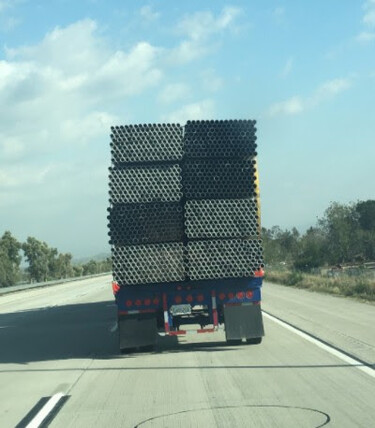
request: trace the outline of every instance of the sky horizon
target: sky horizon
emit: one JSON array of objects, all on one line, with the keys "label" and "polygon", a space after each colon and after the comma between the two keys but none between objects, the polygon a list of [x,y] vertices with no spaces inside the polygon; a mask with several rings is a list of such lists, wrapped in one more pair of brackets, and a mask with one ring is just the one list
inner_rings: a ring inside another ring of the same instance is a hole
[{"label": "sky horizon", "polygon": [[226,1],[177,3],[173,1],[118,1],[84,0],[78,3],[71,0],[46,1],[0,0],[0,235],[7,229],[21,241],[32,235],[63,252],[71,252],[76,259],[110,251],[107,233],[108,171],[110,164],[110,126],[119,124],[169,122],[185,123],[189,119],[257,119],[258,155],[263,227],[297,228],[302,231],[313,225],[332,201],[343,203],[374,199],[375,119],[375,0],[340,0],[307,2],[272,0],[266,2]]}]

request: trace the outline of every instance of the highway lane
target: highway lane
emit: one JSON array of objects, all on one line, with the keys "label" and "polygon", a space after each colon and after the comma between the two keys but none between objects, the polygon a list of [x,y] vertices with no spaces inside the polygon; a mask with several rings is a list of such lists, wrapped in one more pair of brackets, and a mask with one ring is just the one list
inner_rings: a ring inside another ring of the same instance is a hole
[{"label": "highway lane", "polygon": [[373,327],[375,320],[375,305],[362,303],[353,299],[329,295],[291,287],[287,287],[266,282],[263,287],[263,309],[284,320],[303,329],[337,347],[349,353],[357,358],[370,364],[375,363],[375,331]]},{"label": "highway lane", "polygon": [[[181,337],[178,345],[173,341],[161,339],[155,352],[124,355],[117,355],[117,338],[114,330],[115,312],[108,277],[22,292],[0,298],[0,427],[15,427],[41,399],[63,391],[69,398],[49,426],[56,427],[89,427],[93,426],[134,427],[195,427],[199,426],[238,427],[246,426],[267,427],[309,427],[326,426],[349,427],[371,427],[375,418],[375,378],[346,363],[272,321],[265,318],[266,338],[260,346],[225,346],[223,334]],[[270,285],[264,289],[264,308],[297,324],[316,316],[311,292],[306,298],[310,305],[302,298],[295,310],[286,304],[287,294],[280,294],[290,292],[290,301],[297,298],[289,288],[273,291]],[[373,306],[340,299],[334,302],[341,319],[332,322],[336,331],[345,318],[346,305],[357,307],[348,313],[348,323],[356,311],[373,314]],[[374,347],[373,335],[368,335],[373,323],[365,331],[355,333],[356,338]],[[367,350],[365,357],[373,360],[373,354]],[[317,296],[323,303],[328,296]],[[345,307],[341,312],[340,301]],[[311,307],[309,313],[304,305]]]}]

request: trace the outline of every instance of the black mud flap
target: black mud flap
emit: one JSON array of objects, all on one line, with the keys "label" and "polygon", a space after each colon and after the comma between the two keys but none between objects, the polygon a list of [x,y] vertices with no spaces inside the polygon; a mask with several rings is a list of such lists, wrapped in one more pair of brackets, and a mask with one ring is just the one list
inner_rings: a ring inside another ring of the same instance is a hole
[{"label": "black mud flap", "polygon": [[126,318],[120,317],[118,320],[119,342],[120,350],[132,349],[135,348],[152,346],[156,344],[157,336],[157,325],[156,318],[140,318],[136,317],[132,318]]},{"label": "black mud flap", "polygon": [[259,304],[255,305],[251,304],[245,304],[237,306],[224,306],[224,314],[226,341],[259,338],[264,337],[264,331],[261,308]]}]

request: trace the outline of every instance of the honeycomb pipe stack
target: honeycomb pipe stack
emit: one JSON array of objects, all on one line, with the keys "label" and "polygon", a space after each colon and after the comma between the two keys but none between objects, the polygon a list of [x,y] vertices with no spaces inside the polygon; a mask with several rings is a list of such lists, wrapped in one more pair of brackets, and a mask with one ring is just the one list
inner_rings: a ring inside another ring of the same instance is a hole
[{"label": "honeycomb pipe stack", "polygon": [[170,124],[146,124],[112,127],[111,142],[112,165],[109,176],[109,188],[110,204],[108,217],[110,242],[112,246],[113,277],[121,285],[145,284],[185,280],[185,272],[183,238],[184,232],[182,196],[182,173],[180,165],[183,153],[182,126]]},{"label": "honeycomb pipe stack", "polygon": [[226,120],[222,121],[189,121],[184,127],[172,124],[156,124],[134,125],[112,127],[111,142],[112,165],[110,169],[109,184],[110,205],[108,212],[110,242],[112,249],[114,279],[121,285],[149,284],[226,278],[251,277],[263,264],[262,245],[260,234],[256,161],[256,133],[255,120]]},{"label": "honeycomb pipe stack", "polygon": [[187,251],[187,277],[193,280],[246,277],[251,277],[263,264],[262,248],[259,231],[260,227],[257,198],[258,194],[255,157],[257,153],[255,121],[227,121],[194,121],[186,123],[184,139],[185,159],[183,171],[183,182],[185,199],[185,232],[188,238]]}]

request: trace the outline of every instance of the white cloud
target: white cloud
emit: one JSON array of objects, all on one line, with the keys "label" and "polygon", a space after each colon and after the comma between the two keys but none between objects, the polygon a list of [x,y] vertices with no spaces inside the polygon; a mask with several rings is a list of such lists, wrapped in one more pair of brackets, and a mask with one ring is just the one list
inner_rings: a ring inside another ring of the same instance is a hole
[{"label": "white cloud", "polygon": [[202,40],[206,39],[213,34],[220,32],[232,26],[236,18],[241,12],[240,8],[230,7],[225,7],[216,18],[211,12],[196,12],[195,14],[188,16],[181,20],[177,26],[178,32],[185,35],[192,40]]},{"label": "white cloud", "polygon": [[188,104],[166,115],[163,115],[163,120],[173,123],[180,123],[182,124],[189,120],[201,119],[203,116],[206,120],[214,117],[214,111],[215,109],[213,100],[209,99],[206,99],[201,101],[193,103]]},{"label": "white cloud", "polygon": [[269,108],[268,112],[270,116],[283,115],[295,115],[301,113],[306,110],[316,107],[323,102],[333,98],[342,92],[350,88],[352,83],[349,79],[343,78],[338,78],[326,82],[319,86],[310,97],[303,98],[299,96],[294,96],[284,101],[275,103]]},{"label": "white cloud", "polygon": [[[110,160],[109,136],[111,125],[133,121],[137,114],[152,115],[155,93],[159,92],[159,104],[155,109],[160,118],[182,122],[188,119],[204,117],[211,118],[214,114],[214,102],[203,95],[195,102],[192,93],[201,91],[203,78],[198,69],[194,76],[197,87],[192,87],[184,81],[177,83],[171,68],[181,64],[171,59],[176,53],[185,56],[181,62],[190,61],[210,53],[218,35],[233,28],[236,10],[228,8],[214,16],[215,31],[197,38],[187,30],[174,47],[158,47],[141,40],[127,48],[116,48],[101,34],[95,21],[87,19],[51,30],[37,43],[5,49],[0,64],[0,204],[7,207],[7,224],[25,234],[33,233],[32,224],[47,235],[54,236],[58,229],[65,243],[70,232],[79,236],[84,228],[89,229],[86,216],[95,216],[98,220],[92,229],[99,227],[104,237],[97,238],[97,245],[104,245],[107,233],[100,210],[105,211],[107,200],[108,167]],[[212,72],[210,81],[203,84],[205,91],[215,91],[221,86],[221,79]],[[79,224],[73,225],[66,221],[67,216],[78,215],[82,217]],[[19,219],[17,225],[13,222],[15,212]],[[22,217],[28,205],[28,218]],[[179,109],[174,109],[173,102],[178,102]],[[32,207],[34,218],[29,214]]]},{"label": "white cloud", "polygon": [[364,7],[365,13],[362,20],[364,24],[370,27],[375,27],[375,1],[373,0],[369,0],[365,2]]},{"label": "white cloud", "polygon": [[286,115],[293,115],[301,113],[304,109],[303,101],[302,101],[300,97],[296,96],[293,97],[285,101],[276,103],[271,106],[269,110],[269,115],[273,116],[281,114]]},{"label": "white cloud", "polygon": [[365,42],[370,42],[375,39],[375,32],[364,31],[360,33],[359,33],[357,37],[356,38],[357,41],[367,43]]},{"label": "white cloud", "polygon": [[291,72],[293,68],[293,62],[294,62],[293,58],[289,58],[286,62],[282,70],[281,75],[284,78],[286,78]]},{"label": "white cloud", "polygon": [[212,41],[213,36],[218,35],[227,30],[235,30],[235,21],[242,11],[238,8],[232,7],[225,7],[218,16],[214,16],[211,12],[197,12],[182,19],[177,25],[176,32],[186,37],[177,47],[170,52],[170,62],[178,64],[186,63],[194,60],[212,51],[217,44],[217,40]]},{"label": "white cloud", "polygon": [[179,100],[186,99],[191,91],[190,90],[189,86],[183,83],[172,83],[168,84],[159,92],[158,99],[162,104],[170,104]]},{"label": "white cloud", "polygon": [[101,136],[104,138],[108,135],[110,127],[119,122],[118,116],[109,114],[105,112],[95,111],[77,119],[71,118],[63,121],[60,128],[61,136],[68,141],[75,141],[76,144],[81,143],[88,143],[94,139]]},{"label": "white cloud", "polygon": [[375,31],[372,30],[375,28],[375,0],[368,0],[363,4],[364,14],[362,20],[363,27],[364,29],[356,36],[356,40],[361,43],[367,43],[372,42],[375,38]]},{"label": "white cloud", "polygon": [[172,65],[178,65],[187,63],[195,60],[209,53],[213,48],[203,44],[199,43],[193,40],[183,40],[177,47],[172,49],[170,53],[168,62]]},{"label": "white cloud", "polygon": [[12,122],[4,122],[6,118],[22,115],[23,121],[21,130],[18,126],[17,133],[22,132],[22,128],[37,120],[38,129],[55,127],[54,119],[61,123],[61,116],[65,119],[85,117],[88,111],[104,105],[109,106],[114,102],[143,91],[158,84],[162,76],[162,70],[157,64],[159,50],[146,42],[139,42],[128,51],[114,51],[96,35],[96,22],[89,20],[83,20],[64,28],[57,28],[47,34],[39,44],[6,51],[6,59],[0,62],[0,97],[4,101],[0,107],[3,129],[12,130]]},{"label": "white cloud", "polygon": [[9,6],[10,8],[11,2],[9,0],[0,0],[0,13],[7,9]]},{"label": "white cloud", "polygon": [[316,92],[315,97],[319,99],[322,99],[333,96],[348,89],[351,85],[351,81],[349,79],[345,78],[337,78],[324,83],[320,86],[319,87]]},{"label": "white cloud", "polygon": [[143,18],[147,21],[154,21],[159,18],[160,14],[159,12],[153,11],[152,7],[148,5],[144,5],[139,11],[139,12],[142,18]]}]

